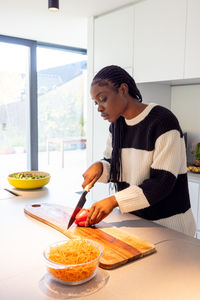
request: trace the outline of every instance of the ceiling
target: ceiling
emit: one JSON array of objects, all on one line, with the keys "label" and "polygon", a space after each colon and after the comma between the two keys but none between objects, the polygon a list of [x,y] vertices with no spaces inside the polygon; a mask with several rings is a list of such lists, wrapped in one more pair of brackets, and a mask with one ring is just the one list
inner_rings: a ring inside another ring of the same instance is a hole
[{"label": "ceiling", "polygon": [[88,17],[98,15],[137,1],[139,0],[59,0],[60,4],[60,8],[58,12],[52,12],[48,11],[48,0],[7,0],[1,2],[0,19],[0,34],[31,39],[39,41],[83,48],[87,48],[87,33]]},{"label": "ceiling", "polygon": [[136,2],[138,0],[86,0],[59,0],[60,2],[60,12],[66,15],[67,16],[84,17],[95,16],[106,12],[117,8],[128,4]]}]

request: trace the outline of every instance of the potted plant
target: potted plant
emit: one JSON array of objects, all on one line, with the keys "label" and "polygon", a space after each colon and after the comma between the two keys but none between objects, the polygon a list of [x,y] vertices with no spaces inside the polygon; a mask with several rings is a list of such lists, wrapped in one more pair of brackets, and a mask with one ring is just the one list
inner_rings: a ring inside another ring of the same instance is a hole
[{"label": "potted plant", "polygon": [[195,157],[194,165],[196,166],[200,166],[200,142],[198,143],[197,143],[195,151],[193,149],[192,153]]}]

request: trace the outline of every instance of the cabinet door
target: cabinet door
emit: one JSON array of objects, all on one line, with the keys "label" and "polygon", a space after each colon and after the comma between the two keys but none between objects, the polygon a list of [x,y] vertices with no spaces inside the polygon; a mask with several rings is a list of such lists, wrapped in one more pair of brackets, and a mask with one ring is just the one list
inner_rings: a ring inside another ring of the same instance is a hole
[{"label": "cabinet door", "polygon": [[189,191],[190,197],[191,207],[195,220],[196,224],[198,224],[198,205],[199,189],[199,184],[194,182],[189,182]]},{"label": "cabinet door", "polygon": [[133,5],[119,10],[99,17],[95,19],[94,24],[94,69],[95,73],[105,66],[113,64],[118,65],[124,68],[128,67],[132,67],[133,61]]},{"label": "cabinet door", "polygon": [[185,37],[186,11],[186,0],[151,0],[147,1],[143,1],[135,6],[135,17],[134,52],[134,75],[136,82],[146,82],[168,80],[179,79],[183,78],[184,72],[184,59]]},{"label": "cabinet door", "polygon": [[200,239],[200,232],[197,232],[196,234],[196,238],[199,239]]},{"label": "cabinet door", "polygon": [[193,78],[200,77],[200,1],[198,0],[189,0],[188,3],[187,27],[186,32],[186,45],[185,64],[185,78]]}]

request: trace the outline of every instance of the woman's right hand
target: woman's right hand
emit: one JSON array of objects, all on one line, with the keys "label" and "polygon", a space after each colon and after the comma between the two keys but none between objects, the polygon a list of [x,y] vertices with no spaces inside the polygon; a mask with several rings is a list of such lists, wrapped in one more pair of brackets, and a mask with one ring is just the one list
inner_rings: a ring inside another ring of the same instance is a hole
[{"label": "woman's right hand", "polygon": [[82,175],[84,179],[84,181],[82,185],[83,189],[88,185],[89,185],[89,190],[94,186],[95,182],[99,179],[102,174],[103,170],[103,166],[102,162],[97,162],[93,164],[84,172],[85,173]]}]

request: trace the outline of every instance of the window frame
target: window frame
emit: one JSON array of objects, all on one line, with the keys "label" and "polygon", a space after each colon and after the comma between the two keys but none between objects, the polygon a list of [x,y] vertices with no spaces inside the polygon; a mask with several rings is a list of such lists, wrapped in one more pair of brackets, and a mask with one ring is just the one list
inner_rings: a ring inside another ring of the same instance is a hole
[{"label": "window frame", "polygon": [[60,50],[65,50],[69,52],[73,52],[85,55],[87,54],[87,50],[83,48],[79,48],[62,45],[42,42],[21,38],[10,36],[4,35],[0,35],[0,42],[22,45],[29,47],[29,83],[28,104],[27,102],[28,108],[28,115],[27,130],[28,128],[27,137],[27,166],[28,170],[38,170],[38,112],[37,79],[37,47],[43,47]]}]

